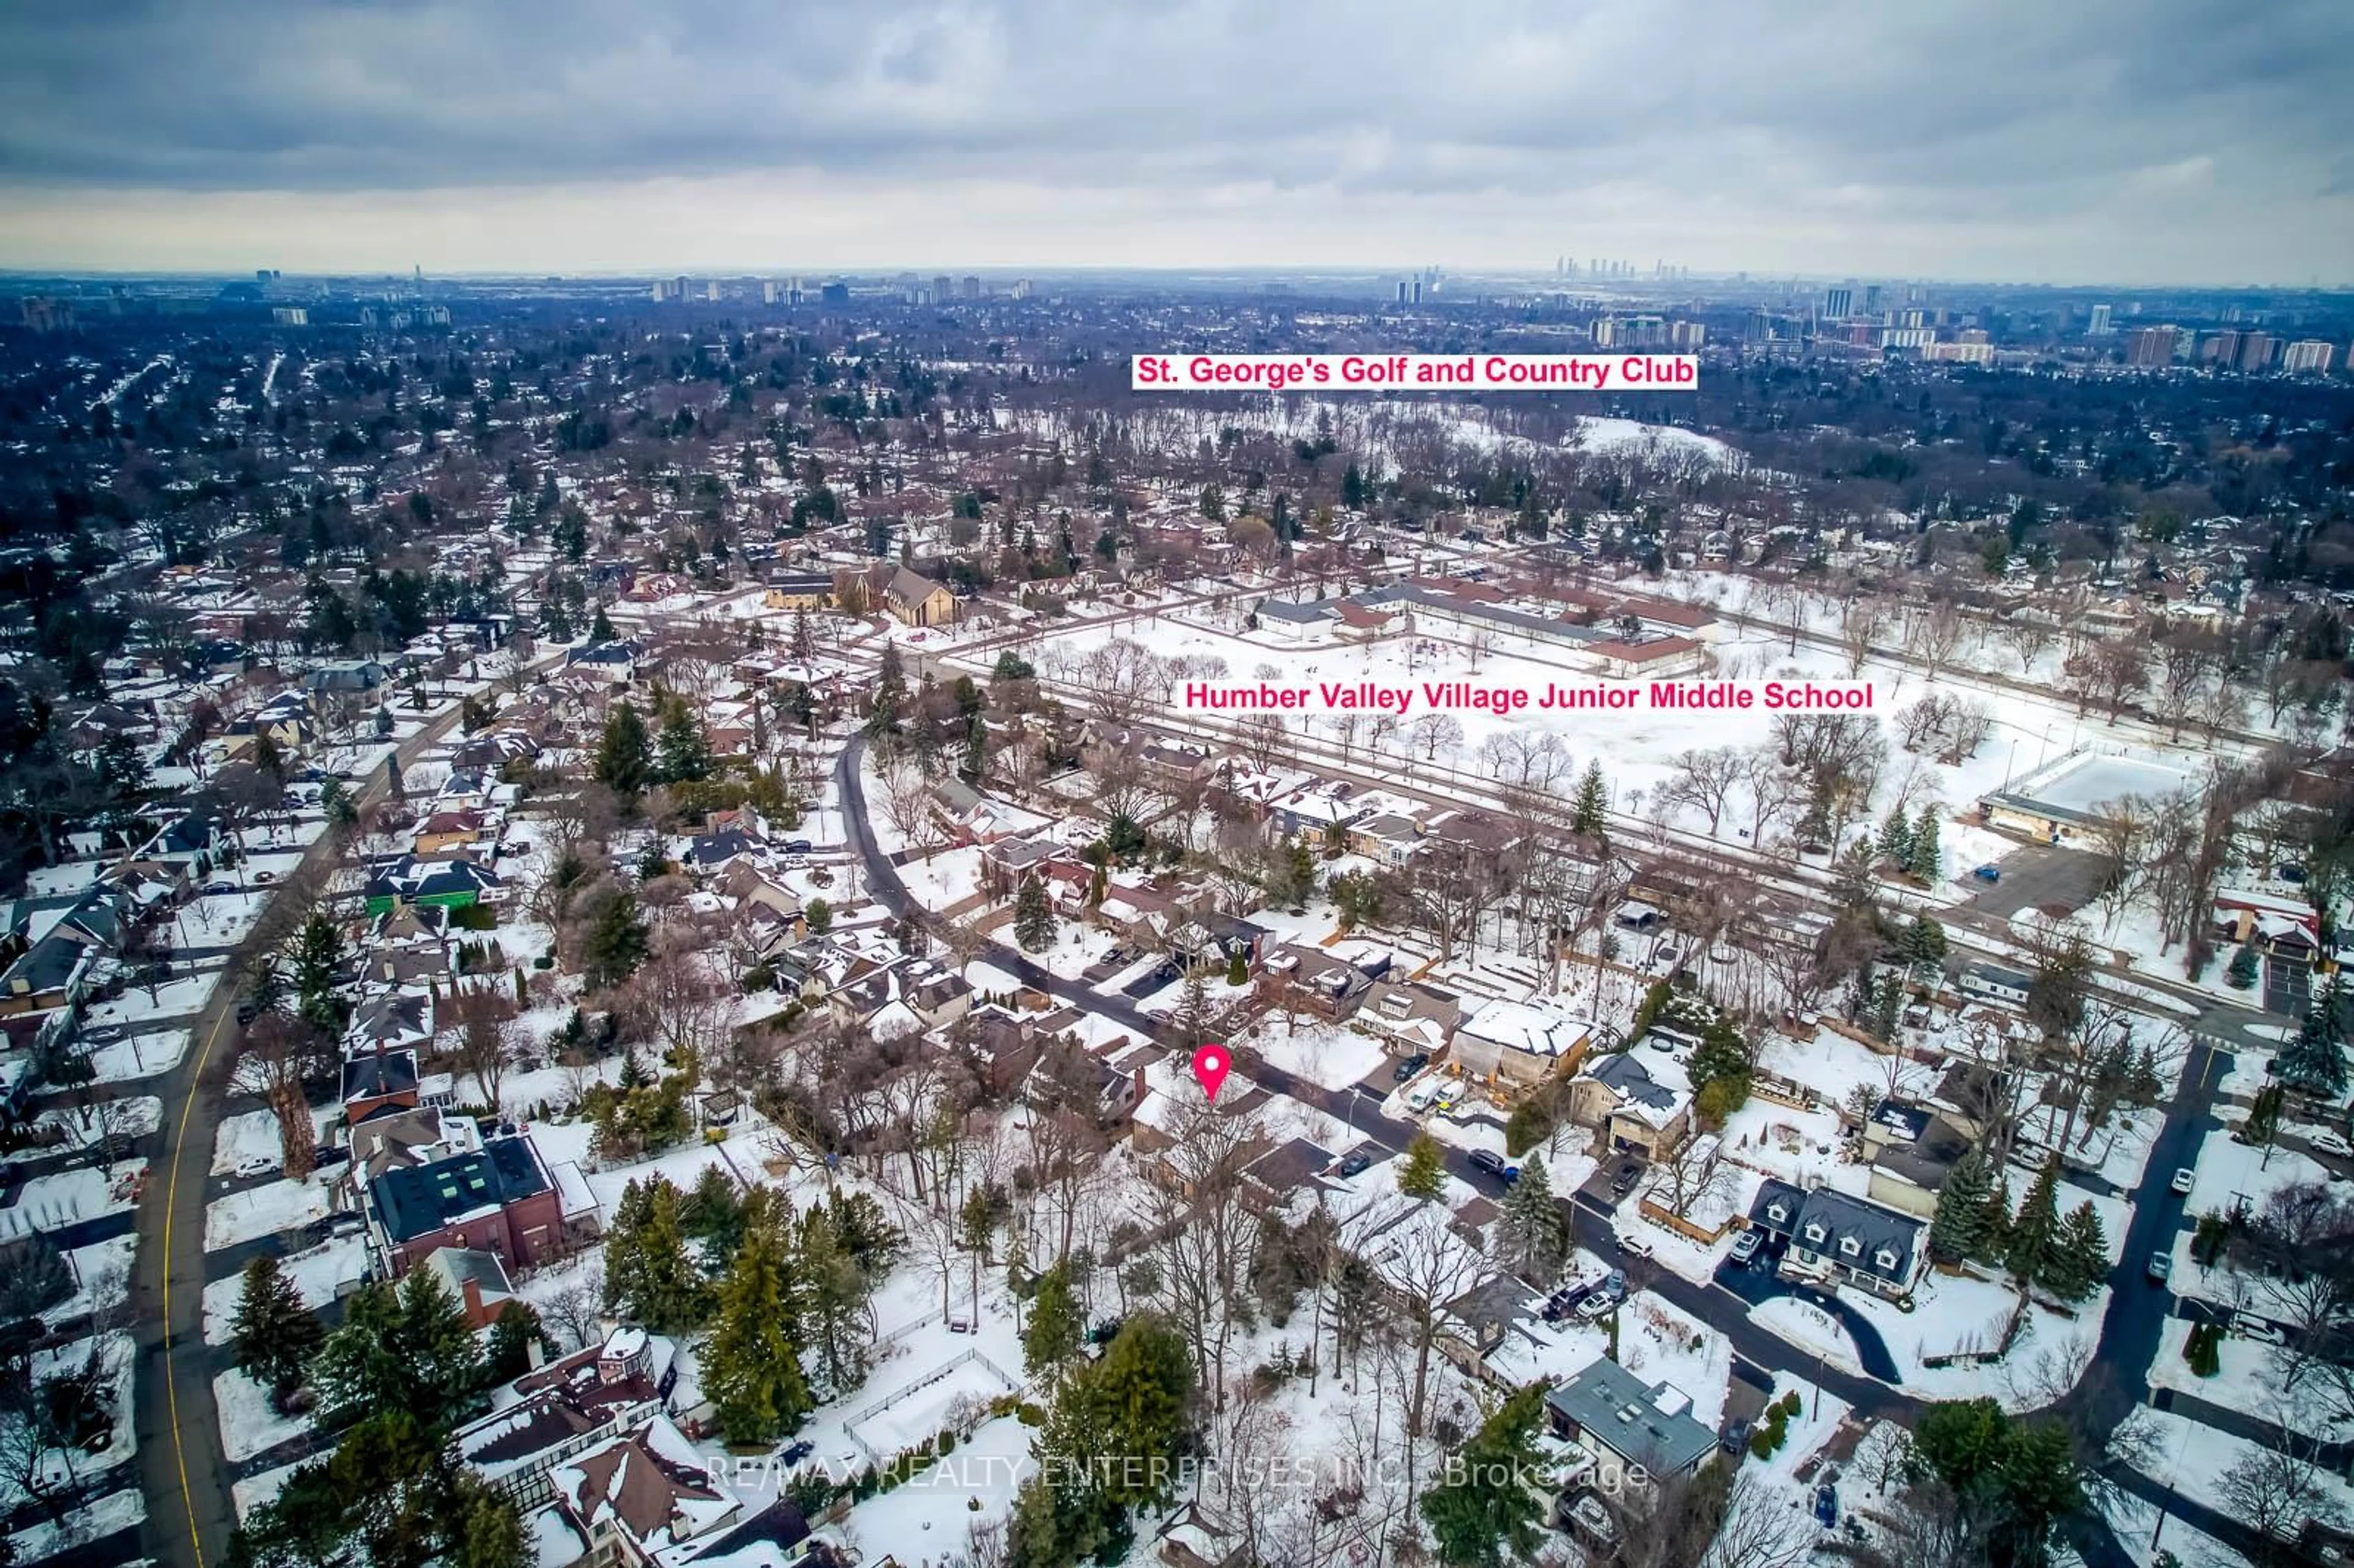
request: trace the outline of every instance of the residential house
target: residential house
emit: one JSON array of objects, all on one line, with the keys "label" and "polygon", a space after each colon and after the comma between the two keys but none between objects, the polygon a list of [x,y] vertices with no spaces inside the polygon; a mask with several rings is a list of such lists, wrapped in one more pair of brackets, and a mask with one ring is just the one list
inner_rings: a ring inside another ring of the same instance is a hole
[{"label": "residential house", "polygon": [[1664,1382],[1648,1385],[1613,1360],[1600,1357],[1548,1391],[1544,1404],[1553,1433],[1584,1448],[1606,1468],[1623,1475],[1637,1468],[1653,1478],[1695,1474],[1717,1446],[1713,1432],[1692,1417],[1691,1398]]},{"label": "residential house", "polygon": [[1778,1270],[1840,1278],[1893,1298],[1908,1295],[1925,1255],[1923,1222],[1872,1202],[1828,1188],[1805,1191],[1771,1178],[1762,1185],[1749,1210],[1750,1225],[1788,1245]]},{"label": "residential house", "polygon": [[503,1262],[495,1254],[484,1250],[441,1247],[427,1255],[420,1266],[435,1274],[461,1306],[470,1327],[479,1330],[492,1326],[514,1294]]},{"label": "residential house", "polygon": [[1974,1141],[1969,1135],[1931,1107],[1883,1098],[1861,1129],[1861,1150],[1871,1171],[1866,1195],[1885,1206],[1925,1221],[1934,1217],[1938,1195],[1952,1170]]},{"label": "residential house", "polygon": [[1352,961],[1317,947],[1281,942],[1266,953],[1257,986],[1258,994],[1280,1012],[1305,1004],[1307,1009],[1327,1019],[1341,1021],[1355,1013],[1375,983],[1388,976],[1394,962],[1385,951]]},{"label": "residential house", "polygon": [[1974,996],[2020,1006],[2028,1000],[2033,978],[2026,973],[1983,961],[1972,961],[1962,966],[1956,980],[1958,990]]},{"label": "residential house", "polygon": [[1460,1022],[1463,1010],[1456,995],[1422,982],[1384,980],[1369,986],[1354,1022],[1383,1037],[1393,1053],[1435,1055],[1444,1049]]},{"label": "residential house", "polygon": [[527,1134],[487,1139],[478,1151],[454,1155],[419,1166],[387,1171],[367,1184],[371,1241],[390,1275],[401,1275],[438,1247],[484,1247],[513,1266],[527,1268],[569,1250],[564,1207],[554,1179]]},{"label": "residential house", "polygon": [[656,1414],[634,1428],[556,1467],[550,1473],[557,1502],[588,1539],[592,1562],[621,1568],[649,1568],[675,1548],[721,1529],[742,1515],[742,1500],[716,1488],[707,1465],[667,1415]]},{"label": "residential house", "polygon": [[1574,1122],[1598,1129],[1602,1146],[1614,1152],[1636,1152],[1655,1160],[1678,1149],[1690,1129],[1693,1098],[1689,1077],[1674,1056],[1664,1051],[1631,1049],[1592,1057],[1569,1085],[1569,1117]]},{"label": "residential house", "polygon": [[370,916],[380,915],[401,904],[420,904],[459,908],[494,899],[504,895],[504,880],[491,868],[465,860],[428,861],[405,856],[398,861],[376,867],[366,884],[366,907]]},{"label": "residential house", "polygon": [[342,1072],[342,1100],[346,1119],[355,1128],[366,1118],[387,1108],[411,1110],[420,1108],[420,1084],[415,1052],[382,1048],[366,1054],[345,1059]]},{"label": "residential house", "polygon": [[676,1376],[674,1343],[636,1327],[613,1330],[602,1342],[524,1374],[491,1394],[493,1410],[451,1433],[451,1450],[488,1485],[527,1510],[555,1501],[557,1493],[552,1473],[557,1467],[668,1411]]},{"label": "residential house", "polygon": [[1481,1001],[1466,1013],[1453,1033],[1452,1057],[1467,1075],[1505,1091],[1524,1092],[1551,1078],[1575,1071],[1592,1044],[1593,1025],[1551,1006],[1494,999]]}]

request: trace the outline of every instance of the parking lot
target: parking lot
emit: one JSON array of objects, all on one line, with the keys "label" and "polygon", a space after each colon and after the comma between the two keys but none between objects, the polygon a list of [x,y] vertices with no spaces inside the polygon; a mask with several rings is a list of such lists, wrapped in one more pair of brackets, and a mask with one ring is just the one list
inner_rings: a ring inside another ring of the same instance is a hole
[{"label": "parking lot", "polygon": [[2000,880],[1993,884],[1974,883],[1969,866],[1960,868],[1956,880],[1979,889],[1967,906],[1989,916],[2006,919],[2023,909],[2058,905],[2072,912],[2088,903],[2096,891],[2099,877],[2097,857],[2086,852],[2032,843],[2012,851],[1999,862]]}]

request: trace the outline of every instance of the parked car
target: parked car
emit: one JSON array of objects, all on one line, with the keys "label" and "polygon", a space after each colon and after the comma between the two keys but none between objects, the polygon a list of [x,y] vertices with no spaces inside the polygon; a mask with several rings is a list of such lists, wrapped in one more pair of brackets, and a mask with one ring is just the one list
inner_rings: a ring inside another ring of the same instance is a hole
[{"label": "parked car", "polygon": [[1614,1198],[1624,1198],[1640,1181],[1644,1167],[1640,1160],[1629,1160],[1621,1164],[1612,1180],[1611,1189]]},{"label": "parked car", "polygon": [[1355,1177],[1368,1170],[1373,1162],[1373,1156],[1363,1149],[1351,1153],[1341,1160],[1337,1167],[1338,1174],[1344,1179]]},{"label": "parked car", "polygon": [[1480,1150],[1471,1152],[1469,1161],[1474,1168],[1509,1183],[1518,1179],[1519,1168],[1507,1162],[1504,1157],[1488,1150]]},{"label": "parked car", "polygon": [[1617,1239],[1620,1250],[1628,1256],[1649,1259],[1654,1255],[1654,1245],[1646,1236],[1638,1234],[1619,1235]]},{"label": "parked car", "polygon": [[2172,1261],[2170,1252],[2159,1251],[2152,1255],[2147,1265],[2148,1277],[2154,1283],[2164,1284],[2169,1279]]},{"label": "parked car", "polygon": [[813,852],[811,841],[805,839],[792,839],[785,842],[781,847],[784,853],[806,855]]},{"label": "parked car", "polygon": [[2235,1337],[2276,1346],[2284,1343],[2285,1337],[2279,1326],[2246,1311],[2237,1311],[2232,1315],[2229,1325],[2230,1332]]},{"label": "parked car", "polygon": [[2312,1135],[2308,1141],[2315,1150],[2341,1158],[2354,1157],[2354,1147],[2345,1136],[2332,1129],[2324,1128]]},{"label": "parked car", "polygon": [[2176,1171],[2169,1187],[2175,1194],[2186,1196],[2191,1192],[2195,1184],[2196,1176],[2193,1168],[2180,1168]]},{"label": "parked car", "polygon": [[1402,1059],[1394,1069],[1394,1081],[1403,1083],[1409,1081],[1428,1065],[1429,1058],[1426,1054],[1417,1053]]},{"label": "parked car", "polygon": [[1744,1454],[1748,1446],[1753,1427],[1750,1422],[1738,1418],[1730,1418],[1723,1424],[1719,1435],[1719,1446],[1725,1454],[1737,1456]]},{"label": "parked car", "polygon": [[811,1456],[814,1451],[814,1443],[804,1438],[791,1443],[777,1456],[779,1465],[789,1467],[799,1464]]},{"label": "parked car", "polygon": [[1729,1253],[1730,1260],[1737,1264],[1747,1264],[1759,1251],[1763,1242],[1763,1234],[1755,1230],[1744,1230],[1737,1234]]},{"label": "parked car", "polygon": [[263,1155],[254,1155],[242,1160],[234,1167],[232,1174],[237,1178],[247,1179],[270,1174],[282,1169],[278,1158]]},{"label": "parked car", "polygon": [[1603,1292],[1597,1292],[1584,1299],[1575,1309],[1575,1316],[1582,1321],[1592,1322],[1607,1316],[1619,1306],[1619,1299]]},{"label": "parked car", "polygon": [[1991,863],[1975,867],[1970,874],[1976,879],[1989,884],[1996,884],[1999,882],[2001,874],[1999,866]]},{"label": "parked car", "polygon": [[2284,863],[2276,867],[2275,874],[2279,880],[2294,885],[2305,883],[2307,875],[2305,866],[2296,863]]}]

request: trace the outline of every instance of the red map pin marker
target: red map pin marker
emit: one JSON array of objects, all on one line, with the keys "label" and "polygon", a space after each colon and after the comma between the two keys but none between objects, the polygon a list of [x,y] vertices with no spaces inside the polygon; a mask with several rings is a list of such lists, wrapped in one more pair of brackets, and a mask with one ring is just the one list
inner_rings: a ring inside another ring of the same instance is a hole
[{"label": "red map pin marker", "polygon": [[1228,1073],[1231,1064],[1230,1055],[1223,1045],[1204,1044],[1196,1049],[1192,1059],[1193,1072],[1213,1103]]}]

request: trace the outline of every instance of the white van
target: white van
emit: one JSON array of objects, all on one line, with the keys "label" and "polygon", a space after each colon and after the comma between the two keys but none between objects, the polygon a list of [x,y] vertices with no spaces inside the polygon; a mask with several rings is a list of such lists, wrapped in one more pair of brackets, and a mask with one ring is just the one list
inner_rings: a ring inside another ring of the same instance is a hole
[{"label": "white van", "polygon": [[1410,1109],[1418,1114],[1428,1111],[1438,1097],[1442,1087],[1441,1081],[1435,1075],[1424,1077],[1415,1084],[1405,1092],[1405,1102]]}]

